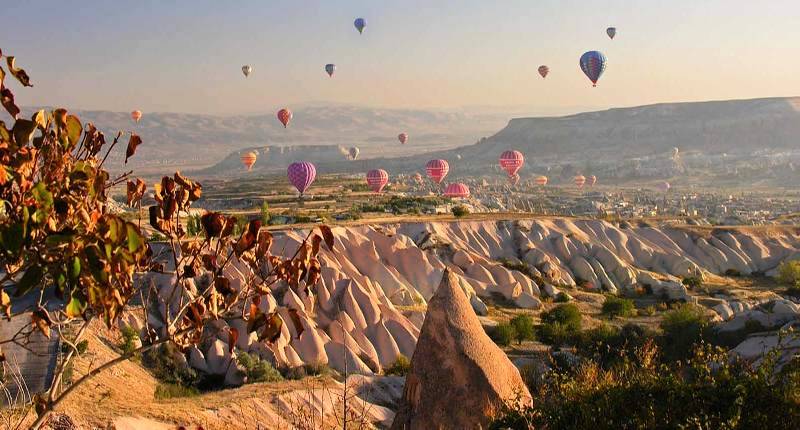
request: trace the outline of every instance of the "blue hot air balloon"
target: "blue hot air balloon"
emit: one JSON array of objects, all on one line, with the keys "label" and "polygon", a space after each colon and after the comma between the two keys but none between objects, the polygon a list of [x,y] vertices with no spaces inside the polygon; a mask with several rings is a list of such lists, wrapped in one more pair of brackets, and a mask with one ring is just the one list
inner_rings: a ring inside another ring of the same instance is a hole
[{"label": "blue hot air balloon", "polygon": [[363,18],[358,18],[354,21],[354,25],[359,32],[359,33],[363,33],[363,31],[367,24],[365,19]]},{"label": "blue hot air balloon", "polygon": [[604,54],[598,51],[588,51],[581,56],[579,64],[582,70],[595,86],[605,69],[607,64],[607,60]]},{"label": "blue hot air balloon", "polygon": [[336,65],[334,64],[326,64],[325,66],[325,70],[330,77],[332,77],[336,69]]}]

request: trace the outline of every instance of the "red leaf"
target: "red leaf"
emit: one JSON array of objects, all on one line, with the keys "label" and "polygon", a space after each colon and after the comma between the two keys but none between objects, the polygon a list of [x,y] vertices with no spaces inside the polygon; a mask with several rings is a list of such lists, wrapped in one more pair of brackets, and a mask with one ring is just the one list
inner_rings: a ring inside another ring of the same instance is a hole
[{"label": "red leaf", "polygon": [[334,242],[334,236],[330,227],[326,225],[320,225],[319,228],[322,234],[327,247],[331,251],[333,250]]},{"label": "red leaf", "polygon": [[142,143],[142,139],[137,135],[132,133],[130,137],[126,151],[125,163],[127,163],[128,159],[134,155],[138,146]]},{"label": "red leaf", "polygon": [[237,342],[239,337],[239,333],[238,329],[232,327],[231,326],[229,330],[228,349],[229,353],[232,353],[235,346]]}]

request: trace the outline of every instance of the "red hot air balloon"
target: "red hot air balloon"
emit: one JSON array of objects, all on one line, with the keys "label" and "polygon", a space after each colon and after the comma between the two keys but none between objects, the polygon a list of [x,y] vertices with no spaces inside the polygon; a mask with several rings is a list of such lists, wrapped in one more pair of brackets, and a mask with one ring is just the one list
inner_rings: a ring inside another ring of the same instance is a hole
[{"label": "red hot air balloon", "polygon": [[251,151],[246,153],[241,156],[241,160],[242,164],[246,167],[249,172],[257,159],[257,153],[253,151]]},{"label": "red hot air balloon", "polygon": [[406,143],[408,140],[408,134],[406,133],[401,133],[398,135],[398,139],[401,144],[406,144]]},{"label": "red hot air balloon", "polygon": [[586,178],[585,177],[581,175],[578,175],[574,177],[574,184],[579,188],[583,187],[586,182]]},{"label": "red hot air balloon", "polygon": [[135,110],[131,112],[131,117],[137,124],[142,117],[142,111],[138,110]]},{"label": "red hot air balloon", "polygon": [[385,170],[381,169],[373,169],[368,172],[366,178],[368,184],[372,190],[376,193],[380,193],[388,182],[388,174]]},{"label": "red hot air balloon", "polygon": [[543,65],[538,68],[539,75],[540,74],[544,79],[548,75],[550,70],[548,66],[544,65]]},{"label": "red hot air balloon", "polygon": [[287,175],[290,182],[298,191],[301,197],[311,185],[316,177],[316,169],[313,163],[303,161],[298,162],[294,162],[289,165],[287,171]]},{"label": "red hot air balloon", "polygon": [[545,176],[539,176],[535,178],[535,184],[541,186],[543,186],[547,184],[548,180],[549,179]]},{"label": "red hot air balloon", "polygon": [[440,184],[449,171],[449,165],[446,160],[438,159],[430,160],[426,165],[426,172],[428,177],[436,183]]},{"label": "red hot air balloon", "polygon": [[597,181],[597,177],[594,175],[592,175],[587,178],[588,185],[591,187],[595,185]]},{"label": "red hot air balloon", "polygon": [[502,153],[499,160],[500,166],[507,172],[510,177],[516,175],[521,168],[524,162],[524,157],[522,153],[518,151],[514,150],[509,150]]},{"label": "red hot air balloon", "polygon": [[287,108],[283,108],[278,111],[277,116],[279,120],[284,126],[286,128],[291,120],[293,115],[291,111]]},{"label": "red hot air balloon", "polygon": [[468,186],[462,183],[452,183],[447,186],[444,192],[444,196],[452,198],[468,198],[470,195],[470,191]]}]

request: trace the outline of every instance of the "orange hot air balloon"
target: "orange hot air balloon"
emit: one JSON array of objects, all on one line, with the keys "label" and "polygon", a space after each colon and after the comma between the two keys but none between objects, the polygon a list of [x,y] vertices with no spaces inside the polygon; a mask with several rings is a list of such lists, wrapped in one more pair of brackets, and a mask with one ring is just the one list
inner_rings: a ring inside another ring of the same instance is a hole
[{"label": "orange hot air balloon", "polygon": [[590,187],[595,185],[597,182],[597,177],[594,175],[592,175],[587,178],[588,185],[590,186]]},{"label": "orange hot air balloon", "polygon": [[138,110],[135,110],[131,112],[131,117],[137,124],[142,117],[142,111]]},{"label": "orange hot air balloon", "polygon": [[253,151],[251,151],[242,155],[240,159],[242,163],[247,169],[249,171],[251,170],[257,159],[257,153]]},{"label": "orange hot air balloon", "polygon": [[549,179],[545,176],[539,176],[535,178],[535,184],[541,186],[543,186],[547,184],[548,180]]},{"label": "orange hot air balloon", "polygon": [[291,120],[293,115],[291,111],[287,108],[283,108],[278,111],[277,116],[279,120],[284,126],[286,128]]},{"label": "orange hot air balloon", "polygon": [[401,133],[398,135],[398,139],[401,144],[405,144],[408,140],[408,134],[406,133]]},{"label": "orange hot air balloon", "polygon": [[583,187],[586,182],[586,178],[585,177],[581,175],[578,175],[574,177],[574,184],[579,188]]}]

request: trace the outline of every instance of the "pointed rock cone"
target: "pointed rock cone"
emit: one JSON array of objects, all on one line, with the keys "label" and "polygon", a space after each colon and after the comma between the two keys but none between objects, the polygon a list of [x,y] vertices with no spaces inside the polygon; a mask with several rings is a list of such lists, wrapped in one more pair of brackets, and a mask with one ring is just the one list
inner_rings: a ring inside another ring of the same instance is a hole
[{"label": "pointed rock cone", "polygon": [[532,398],[517,369],[501,349],[494,344],[485,332],[453,273],[445,269],[442,281],[430,302],[411,363],[411,370],[406,379],[403,395],[391,430],[441,429],[467,429],[486,428],[504,404],[512,404],[519,401],[527,405],[531,404]]}]

